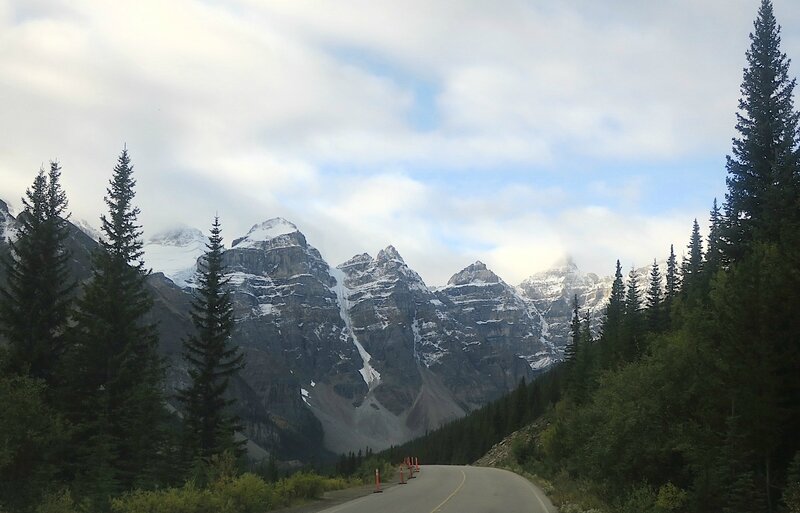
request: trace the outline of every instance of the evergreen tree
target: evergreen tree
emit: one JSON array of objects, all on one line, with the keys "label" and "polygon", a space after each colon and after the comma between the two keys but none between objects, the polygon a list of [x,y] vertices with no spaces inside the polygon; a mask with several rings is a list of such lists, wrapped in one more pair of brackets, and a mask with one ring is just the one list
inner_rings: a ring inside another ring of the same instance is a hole
[{"label": "evergreen tree", "polygon": [[738,260],[745,252],[749,243],[755,239],[774,242],[778,240],[782,229],[797,220],[798,177],[797,168],[798,116],[794,109],[793,95],[796,79],[789,80],[790,61],[780,49],[780,27],[776,21],[771,0],[762,0],[750,39],[751,45],[746,54],[748,66],[744,70],[736,129],[739,135],[733,140],[732,155],[727,157],[726,234],[726,256],[731,260]]},{"label": "evergreen tree", "polygon": [[702,291],[702,284],[703,258],[702,241],[697,220],[695,218],[693,225],[690,241],[687,247],[688,251],[688,257],[685,257],[682,263],[681,274],[682,287],[681,289],[682,297],[691,300],[699,299],[699,296]]},{"label": "evergreen tree", "polygon": [[718,270],[722,267],[723,259],[722,247],[723,243],[722,238],[723,221],[720,209],[715,198],[713,202],[713,206],[710,212],[709,231],[707,242],[707,248],[703,267],[706,274],[706,281],[709,281]]},{"label": "evergreen tree", "polygon": [[677,261],[673,245],[670,245],[670,254],[667,261],[666,283],[665,296],[665,305],[669,308],[677,296],[680,289],[680,280],[678,272]]},{"label": "evergreen tree", "polygon": [[574,386],[574,397],[576,402],[580,404],[585,400],[591,388],[593,368],[594,363],[592,358],[593,350],[593,337],[591,331],[591,311],[587,309],[583,319],[579,324],[580,334],[579,338],[578,355],[575,366],[576,367],[575,374],[576,378]]},{"label": "evergreen tree", "polygon": [[573,314],[571,324],[571,331],[570,338],[565,348],[564,355],[564,359],[567,370],[567,390],[574,395],[579,381],[579,374],[580,370],[577,365],[579,358],[579,349],[581,334],[581,330],[579,308],[577,294],[575,294],[573,300]]},{"label": "evergreen tree", "polygon": [[238,451],[242,445],[234,440],[235,431],[239,428],[238,419],[229,412],[234,401],[224,398],[230,378],[244,367],[243,354],[229,343],[234,324],[232,300],[226,286],[225,269],[223,263],[223,247],[219,220],[217,216],[212,226],[206,253],[199,263],[198,276],[199,285],[197,299],[193,302],[191,314],[196,333],[184,341],[184,358],[188,364],[191,381],[190,386],[179,394],[186,410],[185,421],[190,452],[194,458],[208,459],[227,450]]},{"label": "evergreen tree", "polygon": [[670,328],[673,322],[673,307],[680,291],[680,279],[676,256],[674,250],[674,245],[670,244],[670,253],[667,260],[667,266],[665,278],[665,286],[663,307],[664,319],[664,325],[666,329]]},{"label": "evergreen tree", "polygon": [[663,326],[663,307],[662,278],[657,261],[654,259],[650,274],[650,281],[646,296],[647,317],[648,329],[652,332],[656,333],[662,330]]},{"label": "evergreen tree", "polygon": [[19,228],[17,239],[10,242],[12,252],[4,263],[7,284],[0,292],[0,326],[9,343],[9,371],[42,379],[52,386],[56,378],[57,368],[65,348],[65,332],[70,315],[71,295],[74,285],[69,276],[68,265],[71,256],[65,246],[68,230],[66,218],[67,199],[60,183],[61,168],[57,162],[51,162],[48,174],[41,168],[22,201],[24,208],[18,218]]},{"label": "evergreen tree", "polygon": [[575,293],[573,300],[573,315],[571,323],[571,337],[565,349],[564,357],[566,362],[570,364],[574,363],[576,361],[579,348],[578,347],[580,340],[580,324],[579,307],[577,295]]},{"label": "evergreen tree", "polygon": [[615,275],[608,303],[606,307],[605,315],[602,330],[603,349],[602,350],[604,367],[609,367],[618,361],[622,351],[621,342],[621,333],[625,304],[625,290],[620,263],[618,259],[616,263]]},{"label": "evergreen tree", "polygon": [[624,355],[627,360],[631,360],[640,354],[642,347],[644,331],[644,321],[642,313],[642,300],[641,293],[638,282],[638,277],[634,267],[629,272],[624,304]]},{"label": "evergreen tree", "polygon": [[80,299],[75,332],[75,349],[70,361],[75,389],[72,396],[80,399],[73,407],[74,422],[80,427],[76,435],[87,442],[85,452],[79,455],[79,484],[100,501],[120,487],[127,488],[133,485],[149,486],[153,483],[163,440],[164,407],[162,394],[163,366],[157,351],[158,340],[155,327],[144,320],[151,308],[152,299],[144,281],[149,273],[144,267],[140,226],[136,223],[140,210],[133,206],[135,180],[127,149],[119,156],[105,199],[109,212],[101,217],[103,235],[100,250],[94,255],[92,276]]}]

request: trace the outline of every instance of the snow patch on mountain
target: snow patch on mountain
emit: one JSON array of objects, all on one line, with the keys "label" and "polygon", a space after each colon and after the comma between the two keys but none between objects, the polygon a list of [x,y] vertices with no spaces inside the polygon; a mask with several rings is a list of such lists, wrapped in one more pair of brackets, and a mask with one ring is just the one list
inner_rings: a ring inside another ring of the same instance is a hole
[{"label": "snow patch on mountain", "polygon": [[379,385],[381,381],[381,375],[370,363],[372,357],[366,350],[360,342],[353,329],[352,322],[349,312],[349,290],[345,285],[345,274],[340,268],[330,268],[329,273],[334,279],[336,283],[331,289],[336,295],[340,310],[340,315],[345,325],[346,335],[351,337],[362,360],[363,366],[359,371],[370,391]]},{"label": "snow patch on mountain", "polygon": [[161,272],[181,288],[193,287],[197,261],[205,252],[207,239],[200,230],[194,228],[180,227],[160,232],[149,238],[143,246],[144,258],[147,265],[157,272]]}]

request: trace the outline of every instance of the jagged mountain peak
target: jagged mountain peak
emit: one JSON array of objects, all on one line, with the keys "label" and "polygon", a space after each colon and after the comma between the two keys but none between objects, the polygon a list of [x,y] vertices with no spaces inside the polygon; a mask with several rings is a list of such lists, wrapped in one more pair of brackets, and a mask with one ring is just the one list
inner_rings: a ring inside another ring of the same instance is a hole
[{"label": "jagged mountain peak", "polygon": [[0,212],[6,213],[7,214],[11,214],[10,209],[8,205],[4,200],[0,199]]},{"label": "jagged mountain peak", "polygon": [[401,264],[405,264],[405,262],[399,253],[394,246],[390,245],[384,249],[379,252],[376,258],[376,262],[382,262],[395,261]]},{"label": "jagged mountain peak", "polygon": [[502,280],[481,261],[477,261],[452,276],[448,282],[448,286],[459,286],[471,284],[491,284],[500,283]]}]

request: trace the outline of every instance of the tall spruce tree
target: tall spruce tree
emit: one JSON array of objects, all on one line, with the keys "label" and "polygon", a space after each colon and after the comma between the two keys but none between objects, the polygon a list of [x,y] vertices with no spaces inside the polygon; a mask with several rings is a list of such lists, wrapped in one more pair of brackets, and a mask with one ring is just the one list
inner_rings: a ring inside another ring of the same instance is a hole
[{"label": "tall spruce tree", "polygon": [[70,360],[76,390],[73,395],[81,399],[74,407],[74,420],[79,427],[77,435],[88,442],[85,453],[79,455],[79,482],[89,494],[100,500],[121,488],[153,485],[156,479],[155,474],[162,452],[164,411],[163,392],[163,363],[157,352],[158,339],[155,327],[144,319],[152,307],[152,298],[145,284],[149,271],[144,268],[141,233],[137,220],[140,210],[133,205],[135,181],[128,151],[124,149],[118,158],[105,199],[109,212],[101,217],[103,235],[100,249],[94,256],[92,275],[80,299],[75,332],[75,350]]},{"label": "tall spruce tree", "polygon": [[702,239],[696,218],[693,223],[692,231],[689,243],[687,247],[689,255],[684,258],[681,268],[681,280],[682,284],[681,289],[682,297],[690,301],[699,300],[702,293],[702,284],[703,258]]},{"label": "tall spruce tree", "polygon": [[573,314],[571,324],[571,337],[565,349],[564,357],[566,362],[575,363],[579,349],[580,335],[580,321],[579,306],[577,294],[575,294],[573,300]]},{"label": "tall spruce tree", "polygon": [[40,170],[22,201],[24,208],[18,217],[19,227],[17,239],[10,242],[11,250],[9,257],[4,263],[7,284],[0,292],[0,329],[9,342],[8,368],[13,372],[45,380],[51,387],[57,377],[58,368],[65,349],[65,333],[70,314],[71,294],[75,285],[70,276],[68,266],[70,255],[65,245],[68,232],[66,209],[67,199],[60,182],[61,168],[57,162],[51,162],[49,171]]},{"label": "tall spruce tree", "polygon": [[624,342],[623,350],[624,356],[627,360],[631,360],[638,356],[642,351],[644,331],[644,321],[642,309],[642,296],[638,281],[638,276],[635,268],[631,268],[628,277],[624,303],[624,318],[623,322]]},{"label": "tall spruce tree", "polygon": [[722,267],[723,261],[723,254],[722,250],[723,246],[722,232],[723,228],[723,218],[715,197],[710,213],[709,224],[709,232],[703,267],[706,275],[706,281],[710,280],[717,271]]},{"label": "tall spruce tree", "polygon": [[663,321],[664,317],[663,309],[662,276],[657,262],[654,258],[650,273],[650,280],[646,295],[646,312],[648,329],[652,332],[657,333],[663,329],[664,325]]},{"label": "tall spruce tree", "polygon": [[745,253],[750,242],[755,239],[774,242],[778,240],[783,229],[796,223],[798,216],[798,175],[797,171],[798,113],[794,110],[793,95],[796,79],[789,79],[790,60],[780,49],[780,27],[776,21],[771,0],[762,0],[750,39],[751,45],[746,54],[748,64],[743,73],[736,128],[739,135],[733,140],[732,155],[727,157],[726,229],[725,233],[727,258],[737,260]]},{"label": "tall spruce tree", "polygon": [[680,291],[680,279],[676,256],[674,250],[674,245],[670,244],[670,253],[667,260],[667,268],[665,278],[665,282],[664,305],[663,309],[665,318],[664,317],[665,326],[668,327],[672,324],[672,307]]},{"label": "tall spruce tree", "polygon": [[235,401],[224,398],[230,378],[244,368],[244,357],[237,347],[231,345],[231,336],[234,324],[233,309],[223,263],[223,248],[219,218],[215,217],[210,233],[207,251],[199,263],[197,297],[192,306],[192,317],[196,333],[184,341],[184,359],[188,365],[191,382],[188,388],[181,391],[179,396],[185,407],[185,422],[188,449],[192,458],[208,459],[227,450],[237,453],[242,445],[234,440],[235,431],[239,429],[238,420],[230,410]]},{"label": "tall spruce tree", "polygon": [[607,368],[613,366],[619,359],[623,351],[622,344],[622,324],[624,315],[625,301],[625,289],[620,261],[618,259],[616,263],[615,275],[610,294],[603,321],[601,338],[603,342],[603,346],[601,350],[603,357],[603,366]]},{"label": "tall spruce tree", "polygon": [[579,372],[578,363],[580,351],[581,326],[580,321],[579,306],[577,294],[575,294],[573,300],[573,314],[571,322],[570,338],[565,348],[564,355],[564,360],[567,367],[567,390],[574,395],[579,381]]}]

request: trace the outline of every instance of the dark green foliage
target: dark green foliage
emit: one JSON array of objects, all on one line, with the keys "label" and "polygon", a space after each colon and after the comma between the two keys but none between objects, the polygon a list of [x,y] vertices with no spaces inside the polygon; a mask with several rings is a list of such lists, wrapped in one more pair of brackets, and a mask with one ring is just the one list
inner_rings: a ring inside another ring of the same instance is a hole
[{"label": "dark green foliage", "polygon": [[8,507],[12,511],[38,501],[44,491],[56,486],[59,473],[57,457],[66,439],[67,432],[62,418],[46,399],[46,386],[43,381],[24,376],[0,376],[0,403],[2,410],[0,417],[0,510]]},{"label": "dark green foliage", "polygon": [[184,341],[184,358],[188,366],[191,382],[188,388],[180,392],[179,397],[184,405],[187,448],[192,459],[208,459],[225,451],[241,452],[241,443],[235,441],[234,434],[239,427],[238,420],[230,411],[234,401],[225,397],[230,378],[244,367],[243,354],[229,344],[234,323],[233,309],[222,260],[223,249],[220,224],[217,216],[212,226],[206,253],[199,263],[198,276],[198,290],[191,314],[196,333]]},{"label": "dark green foliage", "polygon": [[780,28],[775,18],[770,0],[762,0],[750,39],[751,45],[746,55],[748,64],[744,71],[736,128],[738,135],[733,141],[732,154],[727,157],[728,191],[726,198],[725,255],[732,260],[740,259],[754,240],[777,242],[785,230],[795,227],[798,216],[798,176],[797,169],[798,115],[793,106],[793,92],[796,81],[788,78],[790,61],[780,49]]},{"label": "dark green foliage", "polygon": [[159,457],[162,452],[164,413],[162,392],[163,366],[157,351],[158,341],[154,326],[146,324],[142,319],[151,309],[152,300],[145,286],[147,272],[142,261],[141,230],[136,221],[140,210],[132,205],[135,184],[128,154],[124,149],[118,160],[105,199],[109,212],[101,218],[103,235],[100,249],[94,256],[92,276],[80,299],[73,336],[76,344],[69,358],[71,377],[71,419],[77,427],[76,444],[80,449],[76,457],[78,486],[101,502],[111,492],[137,485],[149,486],[155,483]]},{"label": "dark green foliage", "polygon": [[9,342],[8,371],[43,379],[52,386],[58,379],[59,365],[66,347],[65,333],[70,314],[71,294],[75,284],[69,277],[68,265],[70,256],[64,244],[67,236],[66,196],[60,185],[60,165],[51,161],[49,173],[41,169],[23,199],[24,211],[18,216],[19,228],[17,240],[11,242],[11,254],[4,264],[7,284],[0,292],[0,330]]}]

